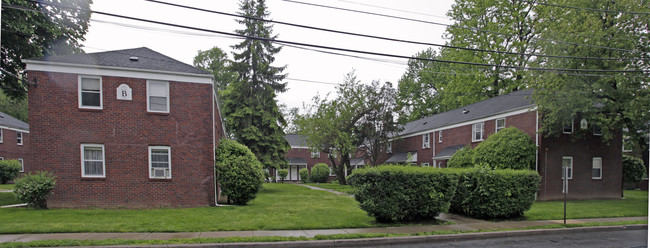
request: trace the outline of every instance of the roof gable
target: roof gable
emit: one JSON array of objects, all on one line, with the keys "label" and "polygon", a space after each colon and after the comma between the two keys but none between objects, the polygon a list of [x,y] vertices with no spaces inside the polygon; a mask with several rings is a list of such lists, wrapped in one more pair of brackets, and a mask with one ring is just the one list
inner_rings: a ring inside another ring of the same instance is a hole
[{"label": "roof gable", "polygon": [[305,137],[297,134],[287,134],[285,137],[285,138],[288,142],[292,148],[303,148],[308,147]]}]

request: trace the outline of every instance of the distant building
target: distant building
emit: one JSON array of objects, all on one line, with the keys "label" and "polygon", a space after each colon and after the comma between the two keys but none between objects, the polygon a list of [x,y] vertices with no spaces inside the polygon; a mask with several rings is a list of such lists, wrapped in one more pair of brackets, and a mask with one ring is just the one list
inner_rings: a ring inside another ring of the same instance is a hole
[{"label": "distant building", "polygon": [[28,79],[36,84],[29,87],[29,115],[31,126],[33,159],[25,168],[29,171],[52,171],[57,178],[57,184],[52,195],[48,199],[48,205],[54,207],[190,207],[215,205],[216,195],[215,170],[214,166],[215,148],[224,134],[221,118],[213,87],[213,78],[210,73],[178,61],[144,47],[140,48],[96,53],[45,57],[26,60]]},{"label": "distant building", "polygon": [[28,124],[9,115],[2,112],[0,112],[0,160],[18,160],[21,164],[21,168],[20,172],[25,172],[25,166],[29,166],[31,164],[30,149],[30,133]]},{"label": "distant building", "polygon": [[[524,90],[496,97],[407,123],[403,131],[389,143],[381,161],[388,163],[406,163],[432,167],[446,167],[449,159],[455,152],[467,145],[474,147],[491,135],[506,127],[515,127],[528,134],[538,147],[537,154],[536,169],[542,177],[538,199],[543,200],[561,199],[562,195],[562,165],[570,166],[568,196],[573,199],[602,198],[620,198],[622,194],[622,139],[619,134],[607,144],[601,141],[600,127],[592,125],[590,120],[576,120],[564,126],[563,134],[557,137],[545,137],[538,132],[541,126],[540,115],[531,98],[533,90]],[[587,133],[583,139],[572,140],[569,135],[578,131]]]}]

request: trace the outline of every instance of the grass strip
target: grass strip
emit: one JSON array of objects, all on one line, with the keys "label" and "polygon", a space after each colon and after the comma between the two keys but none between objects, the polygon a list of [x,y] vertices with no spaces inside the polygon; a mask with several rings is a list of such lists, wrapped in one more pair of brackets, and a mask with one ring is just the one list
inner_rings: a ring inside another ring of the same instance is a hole
[{"label": "grass strip", "polygon": [[[624,199],[585,200],[572,200],[567,202],[567,219],[601,218],[616,217],[630,217],[647,216],[648,212],[648,191],[632,190],[624,190]],[[563,201],[541,201],[534,203],[530,210],[524,213],[525,220],[552,220],[563,219],[564,209],[564,205]]]},{"label": "grass strip", "polygon": [[501,231],[527,230],[544,229],[557,229],[583,227],[631,225],[640,224],[647,224],[648,220],[640,220],[638,221],[599,222],[576,224],[569,224],[565,225],[561,224],[547,225],[517,229],[504,229],[469,231],[438,231],[422,233],[408,234],[368,233],[345,234],[317,235],[313,238],[302,237],[282,237],[278,236],[256,237],[242,237],[208,238],[177,239],[163,240],[136,240],[118,239],[96,240],[76,240],[72,239],[58,240],[48,240],[24,242],[18,242],[4,243],[0,244],[0,248],[35,247],[51,247],[74,246],[97,246],[120,245],[160,245],[183,244],[223,243],[273,242],[283,242],[300,241],[323,240],[358,239],[371,238],[397,237],[412,236],[441,235]]}]

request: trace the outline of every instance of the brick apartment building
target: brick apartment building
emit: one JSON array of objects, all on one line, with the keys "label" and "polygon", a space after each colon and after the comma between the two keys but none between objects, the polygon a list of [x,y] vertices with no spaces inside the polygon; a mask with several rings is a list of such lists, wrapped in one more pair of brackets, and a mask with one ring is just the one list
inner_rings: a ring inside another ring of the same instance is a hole
[{"label": "brick apartment building", "polygon": [[[458,150],[467,145],[474,147],[492,134],[506,127],[515,127],[528,134],[538,147],[537,152],[536,169],[542,178],[538,199],[543,200],[561,199],[562,195],[562,164],[570,166],[568,198],[576,199],[599,198],[620,198],[622,194],[622,140],[619,135],[607,144],[602,142],[599,126],[590,125],[589,120],[575,120],[569,125],[564,126],[563,135],[546,137],[538,133],[540,125],[540,115],[535,104],[531,101],[532,90],[524,90],[496,97],[407,123],[404,129],[393,141],[389,143],[381,161],[388,163],[410,163],[422,166],[445,167],[450,157]],[[577,131],[588,133],[582,139],[572,140],[569,135]]]},{"label": "brick apartment building", "polygon": [[[305,168],[311,171],[311,169],[315,164],[322,163],[326,163],[331,169],[331,163],[329,160],[327,152],[317,151],[312,151],[307,145],[305,137],[295,134],[289,134],[285,136],[285,138],[291,146],[286,156],[289,165],[288,167],[289,173],[285,180],[292,181],[300,181],[301,179],[299,174],[299,170]],[[280,180],[275,171],[276,180]]]},{"label": "brick apartment building", "polygon": [[224,133],[214,90],[212,74],[143,47],[139,48],[96,53],[35,58],[26,61],[28,78],[33,84],[29,89],[29,115],[31,127],[31,145],[33,160],[25,165],[25,171],[52,171],[57,178],[57,185],[47,202],[50,207],[189,207],[215,205],[216,192],[214,164],[214,150]]},{"label": "brick apartment building", "polygon": [[17,160],[22,164],[20,172],[24,172],[25,164],[31,163],[30,150],[30,138],[29,125],[26,123],[0,111],[0,160]]}]

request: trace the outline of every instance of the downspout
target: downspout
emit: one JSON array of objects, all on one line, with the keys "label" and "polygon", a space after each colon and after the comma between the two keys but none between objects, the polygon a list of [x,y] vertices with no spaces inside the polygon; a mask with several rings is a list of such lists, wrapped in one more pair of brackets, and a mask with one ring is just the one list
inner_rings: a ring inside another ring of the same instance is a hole
[{"label": "downspout", "polygon": [[536,109],[536,130],[535,135],[536,151],[536,162],[535,167],[536,165],[536,171],[539,173],[539,133],[539,113]]},{"label": "downspout", "polygon": [[433,159],[435,156],[436,142],[437,144],[438,139],[436,139],[436,132],[434,129],[432,132],[432,136],[431,140],[433,144],[432,147],[432,160],[433,164],[429,167],[436,168],[436,161]]},{"label": "downspout", "polygon": [[214,107],[217,103],[217,98],[216,94],[214,90],[214,84],[212,84],[213,92],[213,99],[214,101],[212,105],[212,126],[211,128],[213,132],[213,147],[212,151],[213,155],[213,161],[212,168],[213,166],[214,198],[214,202],[215,206],[218,206],[218,188],[216,178],[217,177],[216,172],[216,164],[215,166],[216,158],[216,141],[215,120],[216,112],[215,114],[215,109],[219,109]]}]

